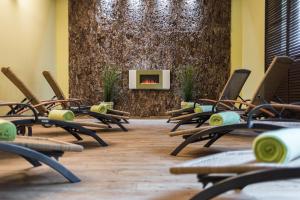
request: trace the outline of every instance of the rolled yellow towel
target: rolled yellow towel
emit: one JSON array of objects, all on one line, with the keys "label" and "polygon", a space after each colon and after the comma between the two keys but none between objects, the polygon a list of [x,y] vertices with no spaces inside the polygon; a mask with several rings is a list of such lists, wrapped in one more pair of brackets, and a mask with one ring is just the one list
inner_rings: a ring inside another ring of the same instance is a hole
[{"label": "rolled yellow towel", "polygon": [[209,124],[212,126],[217,126],[228,125],[240,123],[240,115],[238,113],[231,111],[223,111],[225,112],[216,113],[212,115],[211,116],[209,120]]},{"label": "rolled yellow towel", "polygon": [[49,113],[48,118],[54,120],[69,121],[73,121],[75,117],[74,113],[72,111],[68,110],[51,110]]},{"label": "rolled yellow towel", "polygon": [[211,105],[196,105],[195,109],[194,107],[194,112],[197,113],[208,112],[212,112],[213,108],[213,106]]},{"label": "rolled yellow towel", "polygon": [[300,134],[300,128],[287,128],[273,131],[269,131],[262,134],[255,138],[253,145],[253,149],[257,160],[263,162],[285,163],[290,161],[296,158],[300,157],[300,150],[299,146]]},{"label": "rolled yellow towel", "polygon": [[102,104],[102,103],[98,105],[93,105],[90,109],[91,112],[101,113],[102,114],[106,114],[108,109],[108,106],[106,104]]},{"label": "rolled yellow towel", "polygon": [[181,108],[183,109],[190,108],[194,108],[194,106],[199,106],[199,105],[197,102],[196,104],[193,102],[181,102]]},{"label": "rolled yellow towel", "polygon": [[11,141],[15,140],[17,134],[17,130],[15,125],[12,123],[8,121],[4,120],[1,120],[0,118],[0,140],[7,141]]}]

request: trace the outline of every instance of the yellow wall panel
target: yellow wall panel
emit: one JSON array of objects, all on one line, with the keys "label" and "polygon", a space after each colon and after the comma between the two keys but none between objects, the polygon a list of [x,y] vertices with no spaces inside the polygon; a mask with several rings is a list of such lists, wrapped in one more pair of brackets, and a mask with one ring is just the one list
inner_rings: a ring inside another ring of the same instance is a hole
[{"label": "yellow wall panel", "polygon": [[242,12],[241,8],[242,4],[242,0],[232,0],[231,9],[232,9],[231,22],[231,72],[235,71],[234,70],[242,67]]},{"label": "yellow wall panel", "polygon": [[[52,94],[41,74],[42,70],[46,69],[55,72],[55,1],[49,0],[0,0],[0,67],[11,67],[34,92],[41,98],[49,98]],[[15,88],[1,72],[0,77],[0,100],[15,101],[20,101],[24,96],[18,91]]]},{"label": "yellow wall panel", "polygon": [[68,0],[56,0],[56,58],[57,76],[57,80],[62,89],[66,96],[68,96],[69,92],[69,74],[69,68],[68,70],[69,64],[68,65],[69,59],[69,51],[68,46],[69,42],[68,29]]},{"label": "yellow wall panel", "polygon": [[232,39],[231,43],[232,47],[231,58],[231,68],[235,69],[240,62],[243,67],[251,70],[252,72],[242,92],[242,96],[246,98],[251,98],[254,93],[264,74],[264,38],[265,4],[265,0],[232,0]]},{"label": "yellow wall panel", "polygon": [[[68,94],[68,15],[68,0],[1,0],[0,3],[0,66],[10,66],[33,90],[39,96],[44,99],[50,98],[53,94],[40,74],[42,70],[48,69],[55,75],[65,94]],[[262,78],[264,73],[264,10],[265,4],[263,0],[232,0],[232,12],[231,59],[231,65],[232,71],[237,68],[241,67],[251,69],[252,73],[243,91],[243,97],[251,97]],[[0,100],[16,101],[22,99],[23,95],[15,90],[14,86],[0,73]]]}]

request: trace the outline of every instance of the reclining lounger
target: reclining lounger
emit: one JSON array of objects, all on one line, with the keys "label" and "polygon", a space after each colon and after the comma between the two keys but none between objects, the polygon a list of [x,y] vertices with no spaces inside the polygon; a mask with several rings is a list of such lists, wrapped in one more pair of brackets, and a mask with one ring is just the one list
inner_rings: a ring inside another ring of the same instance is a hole
[{"label": "reclining lounger", "polygon": [[[285,79],[285,75],[287,74],[289,69],[296,61],[293,60],[287,57],[276,57],[271,64],[256,92],[251,102],[251,103],[229,100],[222,100],[222,102],[237,103],[249,106],[241,113],[242,118],[248,118],[248,114],[255,105],[258,105],[273,101],[277,98],[276,94],[278,89]],[[238,124],[217,127],[213,127],[205,126],[193,129],[189,129],[182,131],[174,132],[170,133],[170,136],[177,136],[182,135],[185,141],[177,147],[170,155],[177,155],[187,144],[196,142],[196,138],[202,138],[197,141],[209,140],[209,142],[204,146],[208,147],[217,140],[224,135],[236,129],[248,129],[247,123],[242,123]],[[269,118],[277,116],[273,109],[269,110],[262,108],[256,111],[262,111],[256,116],[260,116]],[[275,124],[270,127],[275,127]],[[274,80],[278,80],[275,83]],[[258,123],[260,121],[254,121]],[[269,107],[268,105],[265,107]],[[265,125],[265,127],[269,125]]]},{"label": "reclining lounger", "polygon": [[[104,119],[101,120],[106,121],[108,121],[109,122],[111,118],[118,120],[116,121],[122,120],[126,123],[130,123],[128,121],[130,113],[122,111],[110,109],[108,109],[108,114],[106,114],[96,115],[99,113],[94,113],[90,111],[90,106],[81,105],[77,107],[73,107],[69,106],[68,105],[67,103],[63,103],[62,105],[64,108],[72,110],[74,113],[78,114],[82,114],[89,115],[98,119],[101,117]],[[54,93],[56,98],[59,100],[66,100],[65,96],[62,91],[58,84],[53,77],[49,71],[43,71],[43,75],[49,85],[52,89]],[[81,102],[81,100],[77,99],[77,100]],[[103,118],[103,116],[107,117],[105,118]]]},{"label": "reclining lounger", "polygon": [[[225,85],[221,94],[219,100],[204,99],[200,99],[197,103],[203,103],[207,104],[212,105],[216,104],[218,101],[223,100],[236,100],[237,98],[241,98],[239,95],[243,87],[251,72],[252,71],[250,71],[246,69],[239,69],[234,71],[234,72],[230,77]],[[172,114],[176,116],[171,116],[168,121],[168,122],[176,120],[179,120],[176,125],[175,125],[171,131],[171,132],[175,131],[182,125],[192,123],[197,123],[197,127],[201,126],[204,122],[208,120],[209,118],[213,113],[213,112],[194,113],[194,108],[185,108],[187,109],[178,110],[173,112],[174,113]],[[235,106],[231,104],[229,105],[223,104],[224,108],[230,109]],[[190,112],[189,114],[181,115],[181,111],[186,112]]]},{"label": "reclining lounger", "polygon": [[[51,105],[55,103],[56,101],[43,102],[37,99],[37,97],[30,91],[28,87],[26,87],[24,83],[11,71],[9,67],[5,68],[4,66],[1,70],[4,75],[23,93],[26,98],[32,105],[34,107],[38,110],[40,115],[47,115],[48,111],[49,111],[46,106],[50,104]],[[92,112],[88,114],[94,115],[93,116],[93,117],[98,119],[103,122],[110,127],[108,123],[110,122],[115,124],[119,126],[123,131],[127,131],[127,129],[121,124],[119,120],[110,116],[106,116],[102,114]],[[67,103],[65,102],[71,101],[69,102],[74,102],[74,100],[58,100],[57,103],[63,102]]]},{"label": "reclining lounger", "polygon": [[[42,163],[47,165],[59,173],[66,178],[69,182],[73,183],[80,182],[80,179],[65,167],[56,160],[63,155],[64,152],[69,151],[76,152],[80,152],[84,149],[82,146],[45,138],[35,137],[21,136],[17,136],[14,141],[0,141],[0,151],[8,152],[14,154],[21,156],[35,167],[39,167]],[[52,159],[52,157],[56,159]]]},{"label": "reclining lounger", "polygon": [[[269,67],[262,82],[261,83],[254,97],[251,101],[251,103],[248,103],[248,100],[237,101],[236,99],[239,97],[239,93],[241,90],[243,85],[238,85],[239,81],[231,82],[234,84],[229,84],[229,86],[225,86],[223,93],[218,101],[214,101],[214,105],[219,104],[222,109],[233,110],[244,113],[245,110],[236,109],[235,104],[239,103],[241,108],[242,104],[249,106],[255,106],[260,104],[269,102],[270,100],[274,100],[274,95],[276,91],[279,87],[285,77],[286,76],[291,65],[297,62],[288,57],[282,56],[280,57],[275,57]],[[175,131],[180,125],[185,124],[192,121],[198,121],[196,128],[202,125],[209,117],[214,112],[204,113],[192,113],[184,116],[180,116],[175,119],[181,120],[177,124],[171,131]],[[231,94],[231,88],[237,89],[233,85],[236,84],[241,87]],[[235,96],[231,96],[231,98],[226,97],[225,93],[230,93],[226,96],[237,95],[233,98]],[[204,100],[207,101],[211,101],[212,104],[214,100]],[[196,103],[201,103],[201,99],[200,101]],[[250,110],[246,109],[246,112]]]},{"label": "reclining lounger", "polygon": [[242,189],[251,184],[252,184],[270,181],[286,180],[291,179],[300,178],[300,159],[295,160],[287,164],[256,163],[255,158],[252,150],[244,150],[242,151],[232,151],[220,153],[186,162],[177,166],[170,168],[170,172],[174,174],[197,174],[198,180],[203,184],[203,188],[209,183],[213,183],[213,186],[206,189],[195,195],[191,200],[208,200],[213,198],[228,191],[238,189]]},{"label": "reclining lounger", "polygon": [[57,127],[59,127],[65,130],[73,136],[78,140],[84,140],[78,135],[81,134],[86,135],[91,137],[95,139],[100,145],[101,146],[107,146],[107,143],[102,140],[96,133],[96,132],[90,129],[84,127],[77,123],[69,122],[58,120],[53,120],[49,119],[46,117],[42,117],[38,116],[37,111],[31,106],[27,104],[15,103],[0,103],[0,106],[8,106],[13,109],[14,106],[18,105],[19,107],[28,108],[32,111],[33,115],[34,116],[26,116],[14,115],[2,117],[0,117],[10,121],[16,125],[18,132],[18,134],[25,135],[26,131],[26,127],[28,132],[27,134],[30,136],[32,135],[32,130],[31,126],[34,125],[41,125],[45,127],[48,127],[53,125]]},{"label": "reclining lounger", "polygon": [[258,131],[260,132],[270,130],[275,130],[283,128],[293,128],[300,127],[300,120],[294,119],[296,120],[290,119],[285,119],[280,116],[278,118],[261,120],[253,120],[252,117],[253,116],[262,109],[268,108],[272,108],[272,110],[275,108],[283,110],[287,109],[296,111],[300,112],[300,105],[284,104],[263,104],[258,106],[250,112],[247,122],[243,122],[236,124],[227,125],[211,127],[204,127],[200,128],[197,132],[191,135],[184,136],[185,140],[170,154],[175,156],[181,151],[188,145],[197,142],[209,140],[203,147],[209,147],[219,139],[225,135],[233,131],[240,130],[250,131],[251,132]]}]

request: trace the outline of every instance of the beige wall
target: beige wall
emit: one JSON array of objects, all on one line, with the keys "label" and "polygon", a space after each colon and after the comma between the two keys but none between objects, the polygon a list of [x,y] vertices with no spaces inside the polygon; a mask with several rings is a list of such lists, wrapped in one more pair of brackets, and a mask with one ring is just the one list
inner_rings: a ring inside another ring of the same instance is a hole
[{"label": "beige wall", "polygon": [[[16,74],[20,76],[23,81],[42,99],[47,99],[53,96],[53,93],[40,73],[44,70],[50,70],[56,77],[66,93],[68,89],[68,35],[68,0],[0,0],[0,66],[10,66]],[[24,97],[7,79],[1,72],[0,75],[0,100],[13,101],[19,101]]]},{"label": "beige wall", "polygon": [[68,0],[56,0],[56,60],[57,80],[62,89],[66,96],[68,96],[69,86],[69,59],[69,53],[68,46],[69,42],[68,29]]},{"label": "beige wall", "polygon": [[265,0],[232,0],[232,35],[231,39],[232,43],[231,50],[231,66],[232,70],[241,66],[250,69],[252,72],[249,79],[246,84],[242,92],[242,96],[246,98],[251,98],[255,91],[263,76],[264,72],[264,24]]},{"label": "beige wall", "polygon": [[[55,2],[51,0],[0,0],[0,66],[10,66],[34,92],[38,94],[41,98],[45,98],[49,96],[49,91],[46,86],[46,83],[42,80],[41,72],[44,68],[55,72]],[[0,99],[2,100],[17,101],[23,98],[22,94],[16,90],[14,87],[1,72],[0,77]]]},{"label": "beige wall", "polygon": [[232,0],[231,8],[232,12],[231,17],[231,72],[232,72],[236,69],[240,68],[242,65],[242,11],[241,7],[242,3],[242,0]]},{"label": "beige wall", "polygon": [[[50,98],[53,94],[43,79],[40,74],[42,70],[46,69],[51,71],[56,77],[64,92],[68,95],[68,0],[0,0],[0,66],[10,66],[41,98]],[[232,70],[241,66],[251,69],[252,73],[250,78],[247,82],[243,94],[244,97],[252,97],[255,89],[262,78],[264,71],[264,0],[232,0],[232,9],[231,64]],[[0,100],[5,100],[14,101],[19,100],[23,97],[4,76],[0,73]]]}]

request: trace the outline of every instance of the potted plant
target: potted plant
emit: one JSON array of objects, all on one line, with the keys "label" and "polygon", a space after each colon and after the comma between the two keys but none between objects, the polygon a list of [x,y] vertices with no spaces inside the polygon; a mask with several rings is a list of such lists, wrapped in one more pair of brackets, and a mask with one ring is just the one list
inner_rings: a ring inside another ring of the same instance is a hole
[{"label": "potted plant", "polygon": [[194,70],[193,66],[186,66],[183,71],[181,71],[179,78],[180,78],[181,88],[181,95],[182,97],[181,108],[185,108],[191,106],[195,105],[193,104],[195,103],[191,102],[193,94],[194,75]]},{"label": "potted plant", "polygon": [[102,103],[106,104],[109,109],[113,109],[114,104],[113,100],[114,98],[116,85],[120,75],[118,71],[116,66],[106,66],[104,69],[102,76],[103,84],[103,102]]}]

